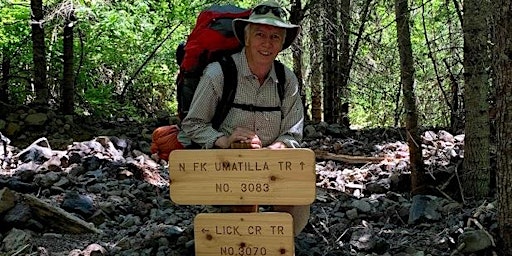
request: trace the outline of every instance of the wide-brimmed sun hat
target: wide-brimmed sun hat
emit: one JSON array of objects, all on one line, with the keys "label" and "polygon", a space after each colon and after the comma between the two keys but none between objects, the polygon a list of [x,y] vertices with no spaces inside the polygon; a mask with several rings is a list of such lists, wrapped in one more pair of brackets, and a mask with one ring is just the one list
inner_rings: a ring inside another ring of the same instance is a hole
[{"label": "wide-brimmed sun hat", "polygon": [[290,46],[296,38],[300,30],[300,26],[286,22],[285,17],[286,14],[276,1],[270,0],[271,1],[266,1],[254,7],[252,13],[248,19],[233,19],[233,29],[238,40],[243,44],[245,44],[244,35],[245,35],[244,30],[245,27],[248,23],[269,25],[286,29],[286,37],[282,48],[283,50]]}]

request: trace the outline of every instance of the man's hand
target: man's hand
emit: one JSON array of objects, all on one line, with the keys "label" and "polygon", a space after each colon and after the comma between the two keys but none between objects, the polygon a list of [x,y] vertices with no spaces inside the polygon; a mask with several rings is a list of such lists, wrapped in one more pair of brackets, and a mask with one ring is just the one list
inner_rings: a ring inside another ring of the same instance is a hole
[{"label": "man's hand", "polygon": [[283,149],[288,147],[284,144],[284,143],[280,141],[277,141],[273,143],[270,145],[266,147],[269,149]]},{"label": "man's hand", "polygon": [[230,148],[233,143],[238,143],[249,144],[248,148],[257,149],[262,148],[262,143],[260,139],[255,132],[249,129],[242,127],[237,127],[229,137],[225,136],[218,138],[215,142],[215,146],[222,148]]}]

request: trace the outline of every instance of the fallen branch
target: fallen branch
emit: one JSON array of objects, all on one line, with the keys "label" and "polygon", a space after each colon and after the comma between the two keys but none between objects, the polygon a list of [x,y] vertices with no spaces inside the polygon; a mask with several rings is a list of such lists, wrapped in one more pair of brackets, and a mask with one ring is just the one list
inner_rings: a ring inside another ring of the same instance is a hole
[{"label": "fallen branch", "polygon": [[322,160],[328,160],[339,161],[351,164],[365,164],[370,162],[371,163],[379,163],[384,160],[385,160],[385,157],[381,157],[361,156],[356,156],[348,155],[336,154],[325,151],[319,150],[315,150],[315,154],[317,159]]},{"label": "fallen branch", "polygon": [[469,218],[468,221],[468,228],[470,223],[471,222],[475,224],[475,226],[476,226],[482,230],[489,238],[491,242],[491,244],[494,248],[496,246],[495,243],[493,236],[486,230],[485,229],[479,222],[479,221],[473,218]]},{"label": "fallen branch", "polygon": [[[41,138],[40,138],[35,141],[29,146],[23,150],[21,151],[16,155],[15,154],[15,158],[19,158],[22,155],[28,151],[32,148],[34,147],[39,148],[46,148],[50,150],[51,152],[51,148],[48,139],[44,137],[43,137]],[[45,142],[45,144],[46,145],[42,146],[38,144],[42,142]]]},{"label": "fallen branch", "polygon": [[449,200],[453,202],[458,202],[452,198],[446,193],[443,190],[436,186],[437,187],[432,186],[428,186],[431,188],[436,190],[441,194],[447,198]]},{"label": "fallen branch", "polygon": [[101,233],[101,230],[95,228],[93,224],[85,222],[85,221],[73,215],[58,207],[55,207],[44,201],[32,195],[28,194],[24,194],[20,196],[22,196],[24,201],[31,209],[40,221],[45,221],[44,225],[48,225],[59,231],[66,233],[76,234],[91,233]]},{"label": "fallen branch", "polygon": [[462,201],[463,205],[467,204],[466,203],[464,197],[464,192],[461,181],[460,180],[459,174],[458,173],[458,169],[460,165],[460,163],[458,163],[455,169],[455,172],[459,187]]},{"label": "fallen branch", "polygon": [[31,244],[27,244],[25,245],[13,254],[10,256],[15,256],[23,252],[24,250],[30,246],[31,246]]}]

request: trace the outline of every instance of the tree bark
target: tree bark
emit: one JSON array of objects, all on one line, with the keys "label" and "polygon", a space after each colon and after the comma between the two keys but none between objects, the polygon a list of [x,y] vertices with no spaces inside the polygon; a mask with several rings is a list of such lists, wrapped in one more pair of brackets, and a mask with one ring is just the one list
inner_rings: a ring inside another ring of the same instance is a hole
[{"label": "tree bark", "polygon": [[337,83],[336,78],[337,64],[337,42],[336,38],[335,25],[337,22],[337,12],[334,5],[330,4],[330,1],[324,0],[323,8],[326,15],[323,20],[324,21],[323,42],[323,81],[324,89],[323,93],[324,97],[323,103],[324,107],[324,121],[331,123],[335,123],[336,104],[339,100],[336,94]]},{"label": "tree bark", "polygon": [[406,115],[406,121],[407,139],[410,155],[411,177],[412,195],[422,194],[426,194],[427,190],[422,158],[421,140],[418,131],[418,121],[416,105],[416,98],[414,92],[414,65],[410,35],[408,1],[406,0],[395,0],[395,11],[397,26],[397,36],[400,59],[400,69]]},{"label": "tree bark", "polygon": [[3,101],[4,103],[8,103],[9,98],[8,91],[8,83],[10,76],[11,62],[6,50],[5,51],[5,47],[3,50],[2,57],[2,68],[1,66],[2,72],[2,78],[0,82],[0,101]]},{"label": "tree bark", "polygon": [[488,30],[486,18],[489,14],[487,1],[475,0],[469,0],[464,2],[463,22],[464,47],[464,73],[465,87],[464,99],[466,108],[465,135],[464,170],[462,177],[462,183],[465,195],[477,198],[482,198],[488,196],[490,189],[490,154],[489,150],[490,142],[490,131],[488,110],[489,106],[487,98],[489,90],[489,76],[485,69],[489,68],[487,43],[488,39]]},{"label": "tree bark", "polygon": [[73,34],[74,20],[76,20],[71,13],[71,17],[67,18],[65,22],[63,38],[63,68],[62,91],[62,106],[61,106],[63,113],[68,114],[74,114],[74,95],[75,89],[74,80],[74,38]]},{"label": "tree bark", "polygon": [[[312,120],[317,123],[322,121],[322,63],[322,57],[319,53],[321,52],[322,46],[320,43],[311,43],[310,54],[311,72],[310,76],[311,98],[311,112]],[[311,8],[310,11],[310,38],[311,42],[320,42],[320,31],[316,28],[321,21],[320,17],[322,12],[321,8]]]},{"label": "tree bark", "polygon": [[496,60],[497,124],[497,181],[498,203],[498,221],[499,231],[503,246],[503,255],[512,255],[512,150],[512,45],[510,39],[512,36],[512,1],[510,0],[495,1],[497,15],[495,20],[496,28],[496,42],[495,46],[497,59]]},{"label": "tree bark", "polygon": [[36,97],[36,101],[47,105],[48,101],[49,93],[47,83],[47,77],[46,49],[45,44],[44,31],[43,26],[44,22],[43,5],[42,0],[31,0],[31,7],[32,15],[31,20],[32,35],[33,51],[33,76],[34,86]]},{"label": "tree bark", "polygon": [[[306,95],[303,81],[302,77],[303,77],[302,71],[303,67],[302,56],[303,56],[302,45],[303,36],[300,33],[295,42],[291,47],[293,60],[293,70],[298,79],[299,86],[299,90],[301,94],[302,103],[304,107],[304,116],[306,120],[310,120],[306,106]],[[304,17],[304,12],[302,8],[301,0],[294,0],[292,3],[290,18],[290,22],[293,24],[300,24]]]},{"label": "tree bark", "polygon": [[349,65],[350,59],[350,43],[349,43],[351,24],[351,0],[341,0],[340,9],[340,24],[338,29],[339,47],[339,54],[337,54],[339,59],[337,67],[338,80],[336,90],[337,100],[335,106],[334,118],[335,122],[341,124],[343,119],[348,115],[348,107],[346,113],[342,109],[342,104],[346,102],[348,106],[348,99],[349,95],[348,90],[349,73],[350,69]]}]

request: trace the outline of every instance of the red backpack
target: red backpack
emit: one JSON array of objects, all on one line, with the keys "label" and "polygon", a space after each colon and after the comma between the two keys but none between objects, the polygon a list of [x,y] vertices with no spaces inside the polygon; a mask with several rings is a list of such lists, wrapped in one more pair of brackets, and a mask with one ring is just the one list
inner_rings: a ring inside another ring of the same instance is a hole
[{"label": "red backpack", "polygon": [[231,5],[212,5],[211,7],[202,11],[199,15],[195,26],[183,47],[182,56],[177,55],[178,64],[180,68],[177,81],[178,114],[181,120],[186,116],[196,88],[205,67],[210,63],[221,60],[223,58],[241,50],[243,46],[239,42],[235,36],[233,31],[232,24],[233,19],[238,18],[248,18],[251,13],[251,9],[244,9]]}]

